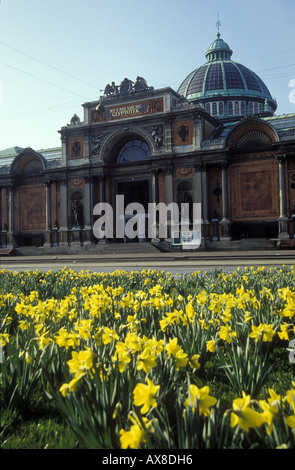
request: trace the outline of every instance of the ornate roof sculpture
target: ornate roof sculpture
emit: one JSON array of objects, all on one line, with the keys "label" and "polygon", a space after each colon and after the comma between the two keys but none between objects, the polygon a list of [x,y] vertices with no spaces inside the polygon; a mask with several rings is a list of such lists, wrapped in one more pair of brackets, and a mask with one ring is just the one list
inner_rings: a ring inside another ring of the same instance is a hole
[{"label": "ornate roof sculpture", "polygon": [[253,115],[268,116],[273,115],[277,107],[277,103],[272,97],[267,87],[260,77],[248,68],[239,63],[232,61],[231,57],[233,52],[229,46],[221,37],[218,30],[217,37],[209,47],[206,53],[207,62],[190,73],[181,84],[177,92],[192,102],[198,102],[208,113],[221,119],[226,119],[232,116],[238,116]]},{"label": "ornate roof sculpture", "polygon": [[134,82],[126,78],[119,84],[121,85],[116,85],[115,82],[106,85],[103,98],[110,97],[124,96],[142,92],[151,91],[155,88],[149,87],[145,79],[139,76],[138,76]]}]

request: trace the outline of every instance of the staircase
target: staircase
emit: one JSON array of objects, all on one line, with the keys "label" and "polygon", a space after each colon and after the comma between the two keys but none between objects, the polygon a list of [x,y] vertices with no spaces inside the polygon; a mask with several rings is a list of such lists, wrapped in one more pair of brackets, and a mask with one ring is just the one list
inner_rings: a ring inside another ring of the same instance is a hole
[{"label": "staircase", "polygon": [[159,251],[156,246],[148,242],[138,243],[134,242],[134,243],[103,243],[73,246],[42,247],[27,246],[23,247],[19,247],[14,250],[14,254],[17,256],[31,256],[54,255],[86,255],[88,256],[92,254],[97,255],[136,254],[157,254]]},{"label": "staircase", "polygon": [[146,242],[140,243],[116,243],[102,244],[90,245],[87,249],[87,253],[104,254],[130,254],[153,253],[158,253],[159,251],[156,246],[150,243]]}]

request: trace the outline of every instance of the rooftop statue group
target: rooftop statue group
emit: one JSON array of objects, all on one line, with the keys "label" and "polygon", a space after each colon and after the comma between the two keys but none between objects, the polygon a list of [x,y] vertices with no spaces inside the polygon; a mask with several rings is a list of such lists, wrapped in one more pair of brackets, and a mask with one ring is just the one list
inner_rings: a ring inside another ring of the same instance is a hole
[{"label": "rooftop statue group", "polygon": [[104,97],[111,97],[129,95],[134,93],[138,93],[146,91],[150,91],[154,89],[153,87],[149,87],[145,79],[138,76],[135,82],[125,78],[118,87],[113,81],[110,86],[110,84],[106,85],[104,92]]}]

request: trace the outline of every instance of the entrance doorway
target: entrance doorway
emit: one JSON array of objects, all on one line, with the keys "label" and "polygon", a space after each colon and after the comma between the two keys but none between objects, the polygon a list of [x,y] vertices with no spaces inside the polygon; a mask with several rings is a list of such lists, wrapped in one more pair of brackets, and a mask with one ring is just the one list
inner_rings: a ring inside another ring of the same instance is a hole
[{"label": "entrance doorway", "polygon": [[118,188],[117,195],[124,195],[124,210],[128,204],[133,203],[138,203],[142,205],[146,211],[148,210],[149,196],[149,180],[142,180],[144,181],[122,182],[118,184]]},{"label": "entrance doorway", "polygon": [[[117,183],[117,188],[116,195],[124,195],[124,213],[125,215],[126,208],[129,204],[134,203],[141,204],[145,210],[144,221],[144,225],[135,223],[134,226],[134,231],[142,232],[144,226],[145,228],[143,236],[133,238],[129,238],[126,236],[122,239],[118,239],[115,241],[130,242],[140,242],[147,241],[148,231],[148,204],[150,200],[151,189],[149,180],[139,180],[135,181],[125,181]],[[125,217],[124,223],[126,224],[130,218],[130,215]]]}]

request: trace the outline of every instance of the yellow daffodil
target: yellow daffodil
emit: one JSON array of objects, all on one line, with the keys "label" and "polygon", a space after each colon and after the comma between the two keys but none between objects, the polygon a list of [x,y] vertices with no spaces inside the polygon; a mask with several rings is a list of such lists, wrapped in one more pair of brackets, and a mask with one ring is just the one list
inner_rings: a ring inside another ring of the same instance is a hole
[{"label": "yellow daffodil", "polygon": [[186,367],[186,366],[188,362],[188,355],[181,349],[179,349],[174,356],[176,366],[176,370],[178,370],[182,367]]},{"label": "yellow daffodil", "polygon": [[235,338],[236,338],[237,334],[235,330],[234,332],[229,325],[224,325],[226,326],[221,326],[219,332],[219,337],[225,341],[229,343],[231,343],[231,340]]},{"label": "yellow daffodil", "polygon": [[76,332],[72,332],[70,333],[63,327],[58,331],[58,335],[54,337],[56,344],[60,347],[65,347],[65,349],[69,349],[71,347],[76,348],[74,347],[78,346],[80,341],[79,336]]},{"label": "yellow daffodil", "polygon": [[156,366],[156,356],[154,352],[154,351],[149,348],[145,348],[143,352],[138,356],[139,361],[137,366],[137,370],[143,370],[147,373],[149,372],[151,368]]},{"label": "yellow daffodil", "polygon": [[75,374],[76,377],[79,377],[85,373],[85,371],[90,371],[91,373],[91,369],[93,366],[93,354],[90,348],[86,348],[86,349],[78,352],[73,350],[72,355],[72,359],[67,362],[69,369],[71,373]]},{"label": "yellow daffodil", "polygon": [[121,448],[124,449],[130,448],[131,449],[139,449],[140,445],[145,443],[148,433],[152,426],[152,424],[145,416],[140,420],[135,416],[129,413],[129,418],[133,424],[131,426],[129,432],[122,429],[119,431],[120,437]]},{"label": "yellow daffodil", "polygon": [[0,333],[0,344],[3,348],[8,342],[9,344],[9,334],[7,333]]},{"label": "yellow daffodil", "polygon": [[292,382],[292,384],[294,388],[290,390],[288,390],[286,394],[285,401],[289,403],[291,406],[295,414],[295,382]]},{"label": "yellow daffodil", "polygon": [[255,338],[255,342],[256,342],[261,338],[262,338],[263,342],[271,342],[275,333],[271,324],[261,324],[257,327],[253,325],[252,326],[252,331],[249,336],[251,337],[249,338]]},{"label": "yellow daffodil", "polygon": [[192,383],[189,387],[189,397],[185,400],[184,404],[187,408],[189,405],[194,413],[197,405],[199,412],[200,415],[209,416],[210,414],[210,408],[217,403],[217,399],[209,395],[209,387],[205,386],[201,389]]},{"label": "yellow daffodil", "polygon": [[212,340],[208,340],[206,343],[206,347],[209,352],[214,353],[216,349],[216,341]]},{"label": "yellow daffodil", "polygon": [[147,379],[147,384],[141,383],[137,384],[133,392],[133,396],[134,398],[133,402],[135,406],[142,406],[141,411],[142,414],[146,414],[151,407],[157,407],[157,399],[156,395],[160,387],[159,385],[155,385],[148,377]]},{"label": "yellow daffodil", "polygon": [[178,344],[178,338],[176,337],[172,339],[170,337],[169,340],[168,344],[166,344],[165,349],[166,350],[168,355],[171,356],[171,355],[175,356],[175,354],[179,351],[180,347]]},{"label": "yellow daffodil", "polygon": [[238,398],[233,401],[233,409],[231,412],[231,427],[239,426],[242,429],[248,432],[250,428],[254,428],[259,427],[265,422],[266,422],[266,418],[264,414],[258,412],[251,408],[251,399],[250,395],[246,395],[244,391],[242,394],[242,398]]},{"label": "yellow daffodil", "polygon": [[201,365],[200,364],[198,361],[200,357],[200,355],[198,354],[196,354],[192,356],[189,361],[189,364],[192,369],[199,369]]},{"label": "yellow daffodil", "polygon": [[275,393],[272,389],[269,389],[269,392],[270,396],[267,401],[263,400],[259,400],[259,404],[261,408],[263,411],[263,415],[268,426],[267,429],[267,434],[271,433],[273,429],[273,422],[276,416],[278,416],[279,410],[279,405],[281,401],[281,397]]},{"label": "yellow daffodil", "polygon": [[286,418],[286,421],[287,425],[295,430],[295,414],[293,415],[292,415]]},{"label": "yellow daffodil", "polygon": [[119,337],[115,330],[111,329],[107,327],[103,327],[102,332],[102,340],[104,345],[106,345],[115,341],[119,339]]}]

